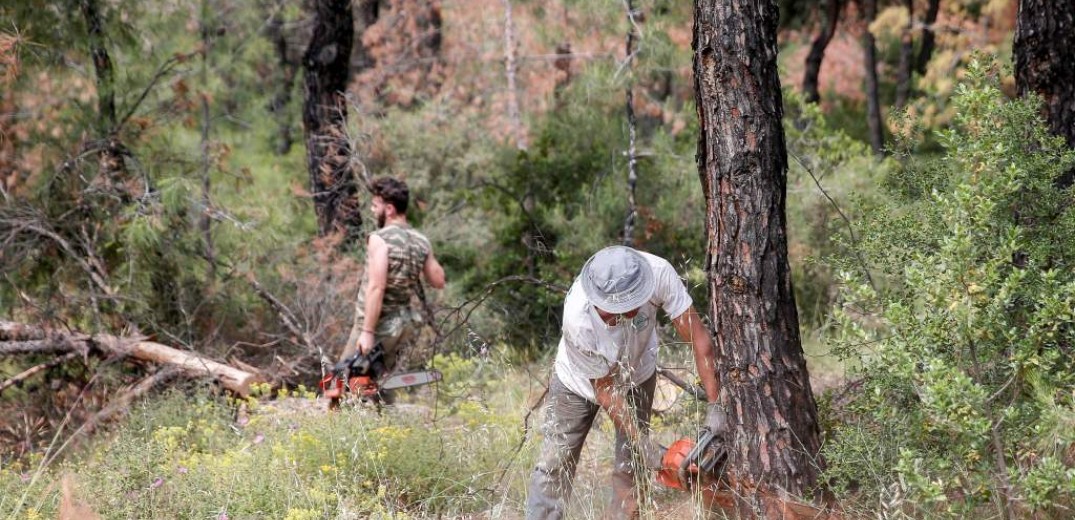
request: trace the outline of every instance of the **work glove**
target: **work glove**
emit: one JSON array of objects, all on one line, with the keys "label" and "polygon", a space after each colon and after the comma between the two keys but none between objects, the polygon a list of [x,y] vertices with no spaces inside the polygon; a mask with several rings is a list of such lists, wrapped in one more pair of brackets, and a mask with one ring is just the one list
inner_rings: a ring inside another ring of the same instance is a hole
[{"label": "work glove", "polygon": [[713,433],[720,436],[725,436],[729,430],[727,415],[723,406],[718,402],[712,402],[707,405],[707,410],[704,427],[709,429]]},{"label": "work glove", "polygon": [[643,465],[646,469],[657,471],[663,469],[663,458],[668,449],[651,439],[647,435],[643,435],[640,439],[638,444],[639,454],[642,460]]}]

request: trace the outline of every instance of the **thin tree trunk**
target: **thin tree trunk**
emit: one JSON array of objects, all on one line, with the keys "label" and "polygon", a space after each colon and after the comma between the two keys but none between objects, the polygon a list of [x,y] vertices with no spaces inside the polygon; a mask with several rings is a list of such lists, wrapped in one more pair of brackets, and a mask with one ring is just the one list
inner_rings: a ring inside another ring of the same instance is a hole
[{"label": "thin tree trunk", "polygon": [[508,93],[508,112],[514,133],[516,148],[520,150],[526,150],[528,145],[524,128],[522,122],[516,82],[517,63],[516,58],[515,28],[512,15],[512,0],[503,0],[504,8],[504,25],[505,65]]},{"label": "thin tree trunk", "polygon": [[634,244],[633,237],[637,211],[636,205],[637,165],[636,149],[637,123],[633,105],[634,100],[633,91],[633,77],[630,70],[633,66],[635,50],[635,41],[638,36],[635,7],[632,0],[625,0],[626,13],[628,22],[628,27],[625,48],[626,62],[624,66],[628,71],[628,78],[625,89],[626,100],[625,104],[628,126],[628,171],[627,186],[628,190],[627,207],[623,233],[623,245],[630,247]]},{"label": "thin tree trunk", "polygon": [[98,0],[79,0],[79,7],[87,25],[90,50],[95,69],[98,110],[97,126],[98,138],[103,141],[98,147],[99,172],[100,180],[112,186],[122,181],[125,176],[125,168],[122,153],[123,148],[115,134],[117,130],[117,117],[116,113],[114,72],[111,60],[105,44],[107,39],[104,29],[104,24]]},{"label": "thin tree trunk", "polygon": [[[386,7],[381,4],[387,0],[355,0],[354,4],[357,12],[358,25],[361,35],[379,20],[382,8]],[[361,38],[356,35],[352,56],[352,66],[355,73],[374,67],[376,64],[374,57],[370,55],[369,51],[366,47]]]},{"label": "thin tree trunk", "polygon": [[932,57],[932,54],[935,47],[935,32],[933,27],[936,22],[939,11],[940,0],[929,0],[925,17],[923,21],[923,32],[921,40],[921,45],[916,60],[915,67],[915,72],[920,75],[924,75],[927,67]]},{"label": "thin tree trunk", "polygon": [[823,4],[825,14],[822,29],[813,42],[809,53],[806,58],[803,82],[803,92],[806,102],[816,103],[820,100],[819,85],[819,75],[825,52],[835,33],[843,5],[843,0],[826,0]]},{"label": "thin tree trunk", "polygon": [[859,0],[863,11],[863,15],[865,24],[863,38],[865,76],[866,82],[867,118],[871,148],[874,154],[879,157],[883,155],[883,149],[884,145],[882,119],[879,99],[876,48],[875,39],[868,26],[876,18],[877,10],[876,0]]},{"label": "thin tree trunk", "polygon": [[914,60],[912,31],[914,24],[914,13],[913,8],[914,0],[904,0],[904,6],[908,12],[908,21],[901,33],[901,42],[896,82],[896,95],[894,106],[897,110],[903,108],[907,104],[911,91],[913,58]]},{"label": "thin tree trunk", "polygon": [[[211,123],[211,113],[209,103],[209,94],[207,90],[201,94],[202,121],[201,138],[202,168],[202,209],[200,217],[199,227],[203,235],[205,257],[209,265],[208,278],[211,282],[216,276],[216,264],[210,215],[212,204],[210,195],[211,191],[211,149],[210,135]],[[202,0],[201,26],[202,46],[203,50],[201,68],[202,89],[208,89],[209,83],[208,75],[210,55],[212,47],[212,36],[213,29],[210,21],[211,11],[209,0]]]},{"label": "thin tree trunk", "polygon": [[711,317],[715,334],[723,403],[733,412],[728,472],[731,485],[747,515],[764,515],[761,495],[775,488],[800,497],[815,491],[822,466],[817,414],[802,347],[788,261],[785,210],[787,159],[782,121],[783,111],[777,64],[777,5],[774,1],[695,0],[693,68],[700,125],[697,162],[706,201],[707,261]]},{"label": "thin tree trunk", "polygon": [[287,108],[291,101],[298,64],[291,57],[291,53],[284,27],[284,22],[281,12],[283,6],[272,6],[269,20],[266,27],[266,36],[273,46],[276,56],[279,69],[276,73],[276,91],[269,103],[269,111],[274,114],[277,124],[277,131],[275,139],[274,150],[277,155],[284,155],[289,152],[294,142],[291,121]]},{"label": "thin tree trunk", "polygon": [[89,39],[90,50],[95,70],[98,107],[98,133],[102,136],[108,136],[116,127],[116,111],[114,97],[114,73],[111,60],[105,45],[106,37],[104,33],[103,21],[100,12],[100,7],[97,0],[80,0],[79,5],[87,26]]},{"label": "thin tree trunk", "polygon": [[[1069,147],[1075,148],[1075,57],[1075,2],[1068,0],[1020,0],[1017,25],[1013,49],[1015,56],[1015,74],[1017,90],[1021,97],[1034,92],[1044,100],[1043,110],[1051,132],[1065,139]],[[1075,172],[1069,172],[1057,181],[1062,187],[1071,186],[1075,178]]]},{"label": "thin tree trunk", "polygon": [[351,150],[347,134],[347,106],[345,94],[350,73],[349,65],[354,36],[353,18],[350,0],[316,0],[313,35],[303,59],[305,70],[305,98],[303,112],[304,130],[307,148],[307,163],[314,206],[317,217],[319,234],[323,236],[335,233],[344,233],[346,243],[353,243],[359,237],[361,222],[357,193],[357,187],[350,162]]},{"label": "thin tree trunk", "polygon": [[555,104],[554,111],[563,108],[564,104],[563,94],[573,78],[571,67],[572,55],[572,50],[570,42],[564,42],[557,46],[556,51],[556,57],[553,63],[555,68],[558,72],[556,76],[553,93]]}]

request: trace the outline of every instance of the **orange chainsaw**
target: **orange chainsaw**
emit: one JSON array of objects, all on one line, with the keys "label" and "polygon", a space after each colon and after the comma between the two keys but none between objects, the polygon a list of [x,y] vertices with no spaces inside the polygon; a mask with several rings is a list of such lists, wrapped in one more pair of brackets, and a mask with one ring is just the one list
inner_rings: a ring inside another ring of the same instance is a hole
[{"label": "orange chainsaw", "polygon": [[657,476],[659,483],[674,489],[689,490],[700,485],[705,486],[719,481],[723,474],[728,455],[725,438],[712,432],[707,428],[703,428],[696,440],[686,437],[677,440],[668,448],[662,460],[662,467]]},{"label": "orange chainsaw", "polygon": [[349,393],[357,397],[362,401],[380,405],[384,400],[383,391],[422,385],[439,381],[443,378],[438,370],[429,370],[386,375],[387,371],[384,359],[384,350],[382,344],[378,344],[366,355],[360,351],[336,364],[325,376],[320,383],[323,394],[329,401],[329,410],[338,408],[345,393]]},{"label": "orange chainsaw", "polygon": [[[725,473],[728,456],[727,444],[724,436],[714,434],[707,428],[703,428],[696,441],[688,437],[681,438],[672,444],[662,459],[663,468],[658,472],[657,478],[661,484],[671,488],[699,493],[704,507],[711,511],[722,510],[726,516],[739,517],[738,502],[744,495],[731,489],[731,478]],[[765,518],[779,518],[787,520],[843,520],[842,514],[829,506],[821,506],[783,496],[766,488],[754,489],[755,496],[766,512]]]}]

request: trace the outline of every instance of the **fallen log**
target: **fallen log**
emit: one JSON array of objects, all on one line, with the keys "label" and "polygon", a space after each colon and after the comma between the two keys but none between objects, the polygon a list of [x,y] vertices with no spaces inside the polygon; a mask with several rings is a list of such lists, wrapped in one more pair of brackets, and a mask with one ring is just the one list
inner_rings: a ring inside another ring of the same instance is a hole
[{"label": "fallen log", "polygon": [[75,333],[63,333],[10,322],[0,322],[0,338],[16,338],[22,341],[0,339],[0,355],[19,354],[63,353],[96,351],[109,355],[128,356],[141,360],[166,365],[174,368],[187,377],[212,377],[225,388],[241,396],[248,395],[252,384],[261,381],[259,374],[230,366],[199,355],[193,352],[180,350],[139,337],[126,338],[102,334],[91,336]]},{"label": "fallen log", "polygon": [[94,341],[98,343],[110,343],[117,352],[126,353],[138,359],[169,365],[175,367],[187,376],[198,377],[212,377],[218,381],[227,389],[242,396],[248,395],[251,384],[258,381],[258,375],[221,363],[209,359],[188,351],[179,350],[162,344],[146,341],[133,342],[112,336],[95,336]]}]

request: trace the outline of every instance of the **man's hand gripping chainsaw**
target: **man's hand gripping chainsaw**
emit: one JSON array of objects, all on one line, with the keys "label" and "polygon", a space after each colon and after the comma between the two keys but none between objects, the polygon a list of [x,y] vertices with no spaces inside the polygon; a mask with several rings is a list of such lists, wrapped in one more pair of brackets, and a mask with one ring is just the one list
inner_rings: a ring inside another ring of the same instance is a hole
[{"label": "man's hand gripping chainsaw", "polygon": [[429,370],[395,374],[386,377],[387,370],[384,359],[384,348],[379,342],[368,354],[362,354],[360,350],[353,355],[335,364],[319,383],[325,397],[330,399],[329,409],[337,408],[344,394],[349,392],[364,402],[380,403],[382,399],[381,391],[422,385],[440,381],[442,376],[438,370]]},{"label": "man's hand gripping chainsaw", "polygon": [[727,434],[713,432],[709,427],[703,427],[696,441],[686,436],[674,442],[663,455],[663,467],[658,473],[658,481],[665,486],[676,489],[688,490],[697,485],[704,485],[717,482],[723,474],[727,458]]}]

